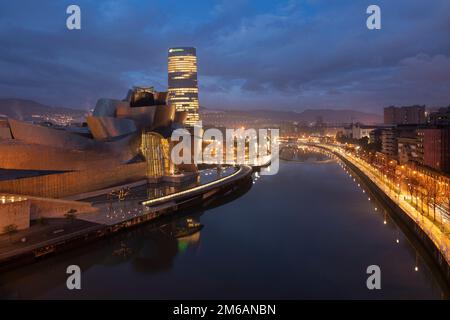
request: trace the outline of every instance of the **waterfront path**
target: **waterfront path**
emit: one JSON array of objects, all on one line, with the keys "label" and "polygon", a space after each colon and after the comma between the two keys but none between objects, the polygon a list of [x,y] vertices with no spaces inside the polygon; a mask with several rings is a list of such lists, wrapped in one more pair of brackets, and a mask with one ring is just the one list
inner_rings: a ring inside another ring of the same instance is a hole
[{"label": "waterfront path", "polygon": [[101,225],[77,219],[70,221],[65,218],[52,218],[47,220],[43,223],[37,223],[28,229],[20,231],[10,236],[4,234],[0,236],[0,261],[7,258],[20,255],[52,244],[56,242],[63,241],[69,237],[74,237],[82,234],[100,229]]},{"label": "waterfront path", "polygon": [[129,195],[125,200],[121,201],[109,199],[105,196],[87,199],[83,200],[91,202],[100,210],[80,216],[80,219],[91,222],[107,225],[112,225],[142,216],[147,215],[151,215],[157,217],[159,211],[176,206],[176,201],[182,198],[187,198],[208,192],[213,189],[240,179],[251,172],[251,167],[244,166],[238,167],[230,167],[224,168],[219,171],[215,168],[200,171],[199,181],[195,183],[182,186],[157,186],[153,187],[146,185],[131,190]]},{"label": "waterfront path", "polygon": [[393,191],[386,182],[379,178],[378,173],[375,168],[365,161],[338,147],[324,144],[318,144],[318,146],[334,153],[345,159],[354,165],[360,170],[375,184],[415,222],[428,236],[439,250],[450,266],[450,239],[446,231],[446,227],[440,227],[429,218],[418,211],[406,200],[406,196],[407,195]]},{"label": "waterfront path", "polygon": [[137,218],[145,216],[144,221],[149,221],[160,216],[159,212],[166,209],[176,209],[180,199],[186,199],[211,192],[218,188],[227,186],[251,174],[252,168],[247,166],[221,168],[220,170],[214,168],[201,171],[197,182],[175,187],[170,185],[159,186],[144,185],[136,186],[135,190],[131,189],[130,195],[123,201],[116,199],[110,199],[106,194],[84,200],[92,203],[96,207],[100,209],[96,212],[78,213],[74,219],[60,218],[46,218],[42,224],[34,223],[29,229],[19,231],[10,236],[4,234],[0,236],[0,262],[20,255],[36,253],[41,249],[51,248],[55,244],[64,243],[91,233],[102,232],[102,228],[122,224]]}]

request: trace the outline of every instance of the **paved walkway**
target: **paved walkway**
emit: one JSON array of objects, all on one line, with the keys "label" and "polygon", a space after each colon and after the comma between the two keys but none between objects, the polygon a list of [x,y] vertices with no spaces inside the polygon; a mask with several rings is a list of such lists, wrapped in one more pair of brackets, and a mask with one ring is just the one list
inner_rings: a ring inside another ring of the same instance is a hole
[{"label": "paved walkway", "polygon": [[79,219],[71,220],[64,218],[51,218],[43,220],[46,223],[36,223],[29,228],[30,229],[20,231],[10,236],[5,234],[0,235],[0,260],[12,256],[28,252],[37,248],[43,247],[47,244],[53,243],[75,235],[79,233],[84,233],[90,230],[101,227],[101,225]]},{"label": "paved walkway", "polygon": [[131,189],[130,195],[123,201],[111,199],[106,195],[101,195],[84,200],[93,203],[99,210],[95,212],[77,214],[76,218],[72,220],[65,218],[47,218],[44,224],[34,223],[29,229],[19,231],[12,235],[0,235],[0,260],[21,254],[81,235],[100,229],[107,225],[114,225],[132,219],[141,215],[155,214],[155,218],[159,210],[173,206],[174,202],[169,200],[153,205],[143,205],[143,201],[162,199],[167,196],[176,196],[182,192],[190,193],[194,189],[194,194],[198,192],[197,188],[216,186],[217,183],[228,183],[240,177],[240,173],[247,173],[252,168],[244,166],[239,168],[228,167],[218,171],[216,168],[203,170],[200,173],[200,182],[176,187],[168,185],[151,187],[147,185],[139,185]]},{"label": "paved walkway", "polygon": [[[203,170],[199,173],[200,181],[182,186],[156,186],[152,187],[147,185],[131,188],[129,195],[122,202],[115,199],[110,199],[105,195],[95,198],[85,199],[85,201],[92,201],[99,211],[83,215],[78,218],[88,221],[108,225],[112,225],[145,215],[152,214],[156,217],[159,210],[172,207],[174,204],[173,199],[182,194],[185,196],[192,195],[199,191],[204,192],[203,188],[205,188],[225,180],[229,180],[241,170],[233,167],[228,167],[218,172],[216,168]],[[155,201],[154,205],[149,205],[148,201]]]},{"label": "paved walkway", "polygon": [[450,238],[446,233],[444,228],[442,229],[430,219],[426,216],[422,214],[412,206],[409,202],[404,199],[405,195],[396,193],[390,188],[388,184],[383,181],[379,178],[375,168],[363,160],[356,157],[346,152],[338,147],[320,144],[320,146],[330,151],[335,152],[346,159],[360,169],[373,182],[395,203],[425,232],[434,243],[436,247],[440,249],[448,264],[450,264]]}]

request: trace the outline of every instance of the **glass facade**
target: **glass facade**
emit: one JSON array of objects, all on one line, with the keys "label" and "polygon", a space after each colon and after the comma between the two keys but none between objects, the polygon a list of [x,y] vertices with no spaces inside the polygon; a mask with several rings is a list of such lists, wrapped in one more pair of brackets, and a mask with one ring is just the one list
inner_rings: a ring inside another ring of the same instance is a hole
[{"label": "glass facade", "polygon": [[197,79],[197,64],[196,49],[192,47],[179,47],[175,48],[170,48],[168,52],[168,104],[175,106],[176,111],[187,111],[187,115],[186,124],[192,125],[199,120],[198,84]]},{"label": "glass facade", "polygon": [[170,158],[170,148],[168,140],[163,138],[162,136],[157,133],[153,132],[143,132],[141,142],[141,151],[145,158],[147,163],[147,177],[154,178],[158,178],[168,174],[171,174],[173,170],[171,169]]}]

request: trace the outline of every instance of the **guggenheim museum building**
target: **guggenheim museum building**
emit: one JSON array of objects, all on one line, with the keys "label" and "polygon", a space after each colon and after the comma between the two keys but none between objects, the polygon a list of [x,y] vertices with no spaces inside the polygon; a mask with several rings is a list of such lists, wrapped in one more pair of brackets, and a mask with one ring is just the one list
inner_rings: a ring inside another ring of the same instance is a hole
[{"label": "guggenheim museum building", "polygon": [[99,99],[92,113],[82,125],[60,128],[11,119],[4,120],[0,132],[0,169],[14,169],[10,179],[1,179],[0,184],[0,192],[58,198],[66,197],[71,195],[109,187],[146,178],[151,183],[165,181],[180,182],[186,177],[195,176],[197,171],[195,165],[174,165],[170,159],[171,144],[170,139],[173,130],[185,127],[188,111],[176,111],[175,106],[167,103],[168,97],[167,92],[158,92],[152,87],[133,87],[123,100]]}]

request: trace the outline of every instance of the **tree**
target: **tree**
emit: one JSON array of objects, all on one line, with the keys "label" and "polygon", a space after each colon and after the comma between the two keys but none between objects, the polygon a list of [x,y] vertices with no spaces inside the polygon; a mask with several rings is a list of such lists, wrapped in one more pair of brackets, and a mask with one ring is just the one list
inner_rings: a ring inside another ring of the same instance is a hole
[{"label": "tree", "polygon": [[365,136],[361,138],[358,141],[358,145],[360,145],[362,149],[367,151],[368,149],[369,142],[369,138]]},{"label": "tree", "polygon": [[76,217],[76,214],[77,210],[75,209],[70,209],[64,216],[71,221],[72,224],[75,219]]},{"label": "tree", "polygon": [[9,238],[10,243],[12,239],[12,235],[18,232],[18,226],[14,224],[12,224],[5,226],[3,229],[4,233],[8,235],[9,237]]},{"label": "tree", "polygon": [[41,225],[45,225],[47,224],[47,220],[43,217],[39,217],[36,221],[37,221],[37,223]]}]

